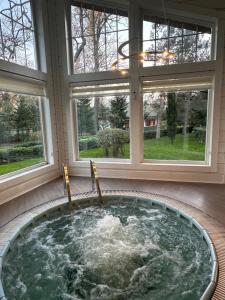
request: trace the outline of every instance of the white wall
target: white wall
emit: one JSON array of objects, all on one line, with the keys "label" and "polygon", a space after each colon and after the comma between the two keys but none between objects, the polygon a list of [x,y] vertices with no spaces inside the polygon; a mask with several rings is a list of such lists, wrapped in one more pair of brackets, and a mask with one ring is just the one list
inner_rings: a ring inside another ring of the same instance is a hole
[{"label": "white wall", "polygon": [[[64,3],[69,3],[65,0],[35,0],[37,7],[40,3],[46,5],[43,14],[43,26],[39,33],[39,38],[43,39],[43,31],[47,36],[41,44],[42,50],[42,65],[46,63],[47,75],[48,94],[50,102],[53,134],[54,156],[54,163],[40,168],[41,169],[29,171],[25,174],[20,174],[14,177],[8,178],[0,181],[0,204],[6,202],[15,197],[20,195],[61,175],[61,163],[68,161],[71,169],[71,175],[90,176],[89,166],[89,162],[77,161],[73,162],[73,153],[71,133],[70,107],[69,88],[69,82],[80,81],[79,76],[74,76],[68,77],[68,70],[65,37]],[[217,113],[215,117],[216,123],[216,130],[212,133],[219,136],[215,146],[213,167],[203,166],[175,165],[139,163],[136,157],[130,162],[97,162],[98,172],[100,176],[105,177],[162,180],[200,182],[224,183],[225,167],[225,82],[224,39],[224,33],[222,33],[219,49],[219,59],[216,66],[217,72],[216,78],[218,82],[222,79],[222,89],[220,89],[220,83],[217,83],[218,88],[216,93]],[[106,72],[102,77],[112,79],[114,75]],[[137,143],[141,138],[134,129],[134,135]],[[210,16],[215,14],[215,12],[208,11],[204,11],[207,20],[207,12]],[[182,75],[182,70],[189,66],[180,66],[180,72]],[[44,47],[46,47],[46,61],[44,56]],[[141,108],[138,104],[134,111]],[[39,19],[40,17],[40,10],[38,10]],[[220,13],[221,20],[223,19]]]}]

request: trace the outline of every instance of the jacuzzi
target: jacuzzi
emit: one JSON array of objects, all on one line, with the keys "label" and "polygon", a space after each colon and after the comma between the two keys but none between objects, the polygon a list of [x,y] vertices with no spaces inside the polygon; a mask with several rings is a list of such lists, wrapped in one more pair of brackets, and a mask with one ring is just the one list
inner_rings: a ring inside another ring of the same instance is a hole
[{"label": "jacuzzi", "polygon": [[50,299],[88,299],[101,300],[140,299],[181,300],[210,299],[215,287],[218,265],[214,247],[206,231],[193,217],[147,193],[125,192],[113,192],[104,193],[104,204],[100,205],[97,197],[92,193],[82,194],[72,203],[73,209],[69,208],[66,199],[59,199],[28,213],[25,220],[22,216],[18,218],[17,226],[11,228],[11,236],[3,246],[1,251],[2,263],[0,297],[5,297],[9,300],[26,299],[39,300]]}]

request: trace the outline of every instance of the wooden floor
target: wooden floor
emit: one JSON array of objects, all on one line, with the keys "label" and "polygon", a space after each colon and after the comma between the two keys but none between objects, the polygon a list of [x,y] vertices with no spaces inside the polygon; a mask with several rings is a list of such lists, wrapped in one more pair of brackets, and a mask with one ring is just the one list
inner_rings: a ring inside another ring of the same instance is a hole
[{"label": "wooden floor", "polygon": [[[208,231],[214,242],[219,260],[219,271],[218,284],[212,300],[225,300],[225,185],[184,183],[169,182],[149,181],[128,180],[118,179],[100,179],[101,190],[128,190],[148,192],[174,199],[182,207],[186,207],[195,218],[195,215],[202,220],[203,225]],[[57,179],[22,196],[0,206],[0,227],[4,228],[6,223],[13,219],[18,215],[34,207],[54,199],[62,197],[64,193],[62,179]],[[72,177],[71,184],[72,193],[76,194],[86,192],[91,190],[91,182],[90,178]]]},{"label": "wooden floor", "polygon": [[[197,208],[215,219],[225,226],[225,185],[192,183],[161,182],[157,181],[145,181],[116,179],[101,179],[100,183],[103,190],[114,189],[144,191],[156,193],[173,198]],[[37,205],[62,196],[63,194],[63,186],[62,179],[57,179],[39,188],[0,206],[0,227],[17,215],[20,214]],[[90,178],[73,177],[71,180],[71,188],[73,193],[79,193],[89,191],[91,190],[91,182]]]}]

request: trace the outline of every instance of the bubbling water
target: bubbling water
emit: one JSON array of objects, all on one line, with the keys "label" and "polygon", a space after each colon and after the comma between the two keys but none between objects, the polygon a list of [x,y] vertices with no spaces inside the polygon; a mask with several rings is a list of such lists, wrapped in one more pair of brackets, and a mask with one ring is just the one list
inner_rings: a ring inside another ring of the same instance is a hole
[{"label": "bubbling water", "polygon": [[175,216],[168,212],[158,209],[140,207],[130,204],[125,205],[112,205],[105,208],[90,207],[73,213],[62,216],[56,215],[38,225],[30,231],[27,231],[17,243],[8,256],[3,269],[3,279],[6,295],[11,299],[37,300],[46,299],[86,299],[95,300],[100,299],[104,300],[143,299],[191,300],[199,299],[209,282],[211,270],[209,261],[210,255],[206,244],[185,224]]}]

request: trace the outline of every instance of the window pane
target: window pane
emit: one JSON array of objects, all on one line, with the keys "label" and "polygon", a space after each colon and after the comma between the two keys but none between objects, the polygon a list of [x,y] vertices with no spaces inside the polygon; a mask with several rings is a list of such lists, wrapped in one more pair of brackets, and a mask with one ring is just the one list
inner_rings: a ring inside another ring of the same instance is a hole
[{"label": "window pane", "polygon": [[73,55],[73,63],[74,73],[78,73],[95,72],[111,70],[114,63],[116,63],[116,68],[120,69],[127,68],[129,64],[128,58],[122,64],[118,59],[123,58],[118,52],[119,47],[124,44],[124,48],[122,48],[122,53],[127,56],[128,50],[128,45],[124,42],[127,42],[129,38],[128,33],[128,18],[126,14],[113,9],[109,10],[90,7],[85,7],[81,4],[80,6],[71,6],[71,19],[72,17],[71,26],[72,35]]},{"label": "window pane", "polygon": [[79,147],[79,154],[80,158],[123,158],[130,159],[129,126],[129,97],[126,95],[118,95],[116,96],[106,96],[84,97],[76,100],[78,129]]},{"label": "window pane", "polygon": [[207,112],[208,90],[192,90],[190,91],[160,92],[145,93],[143,98],[144,102],[144,159],[169,160],[180,160],[205,161],[205,149],[207,118]]},{"label": "window pane", "polygon": [[44,153],[43,141],[42,124],[40,108],[40,97],[24,95],[0,91],[0,175],[15,171],[46,161]]},{"label": "window pane", "polygon": [[211,59],[211,41],[212,37],[211,28],[209,28],[192,24],[169,20],[163,24],[163,20],[157,21],[157,18],[152,18],[146,17],[147,20],[143,20],[143,51],[152,51],[151,47],[145,46],[149,43],[156,45],[155,54],[150,56],[146,54],[144,58],[143,67],[152,66],[173,64],[203,61],[207,61]]},{"label": "window pane", "polygon": [[29,0],[16,0],[18,1],[10,0],[2,0],[0,6],[0,59],[12,62],[32,68],[36,69],[37,67],[35,51],[35,43],[33,23],[32,17],[31,6]]}]

